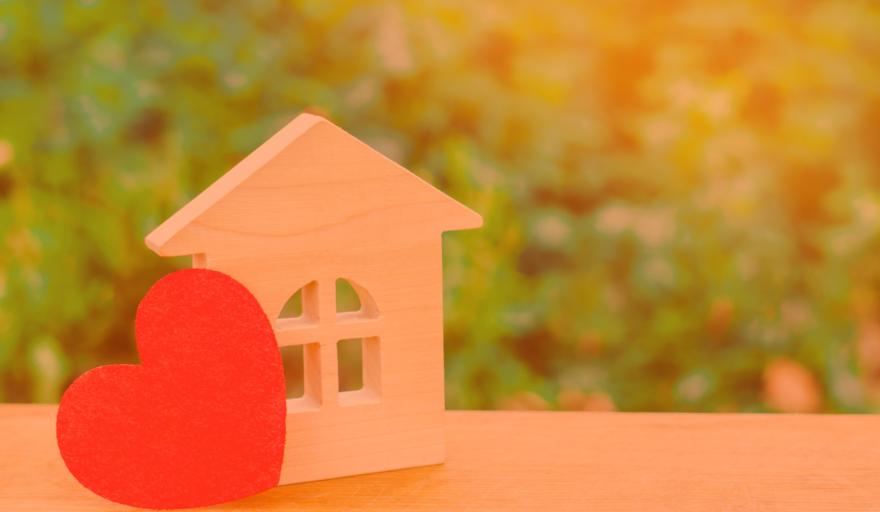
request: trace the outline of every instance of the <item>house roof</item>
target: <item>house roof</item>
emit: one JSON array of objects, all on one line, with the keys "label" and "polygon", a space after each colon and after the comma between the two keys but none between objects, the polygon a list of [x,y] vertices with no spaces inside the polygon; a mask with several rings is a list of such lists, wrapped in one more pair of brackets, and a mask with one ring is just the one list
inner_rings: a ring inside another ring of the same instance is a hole
[{"label": "house roof", "polygon": [[[274,173],[284,173],[283,180],[296,182],[299,178],[298,172],[311,173],[302,177],[313,194],[322,194],[362,185],[355,179],[351,179],[352,174],[372,173],[362,182],[392,179],[401,192],[385,198],[383,187],[353,191],[346,202],[370,201],[374,208],[377,201],[398,202],[387,206],[405,208],[403,197],[417,197],[424,203],[434,208],[442,231],[474,228],[483,225],[480,215],[454,200],[414,174],[387,158],[324,118],[302,113],[150,233],[145,240],[147,246],[160,255],[166,256],[198,253],[202,249],[171,243],[194,224],[198,224],[230,196],[266,168],[272,167]],[[282,199],[284,211],[296,208],[295,202],[303,197],[297,195],[296,187],[277,187],[277,194],[290,194]],[[347,160],[333,153],[338,152],[355,155]],[[325,189],[316,189],[324,184],[319,181],[327,181],[332,187]],[[261,203],[255,203],[251,208],[262,208]],[[299,226],[300,230],[319,226]],[[296,154],[300,155],[295,159],[285,155]]]}]

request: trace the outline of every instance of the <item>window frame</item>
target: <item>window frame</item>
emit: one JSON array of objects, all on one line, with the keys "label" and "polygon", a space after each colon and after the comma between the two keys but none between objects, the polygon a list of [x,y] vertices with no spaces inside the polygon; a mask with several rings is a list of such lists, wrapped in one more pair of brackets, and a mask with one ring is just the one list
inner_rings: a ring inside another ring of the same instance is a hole
[{"label": "window frame", "polygon": [[[298,345],[303,345],[303,397],[287,399],[287,413],[319,410],[324,407],[337,406],[347,407],[379,403],[381,399],[381,342],[382,318],[372,297],[364,288],[347,278],[324,278],[311,281],[292,294],[302,293],[302,314],[293,318],[276,318],[274,328],[279,347]],[[340,392],[338,373],[339,363],[337,346],[339,342],[347,339],[361,339],[362,387],[357,390]],[[361,303],[359,311],[337,312],[336,282],[343,279],[353,288]]]}]

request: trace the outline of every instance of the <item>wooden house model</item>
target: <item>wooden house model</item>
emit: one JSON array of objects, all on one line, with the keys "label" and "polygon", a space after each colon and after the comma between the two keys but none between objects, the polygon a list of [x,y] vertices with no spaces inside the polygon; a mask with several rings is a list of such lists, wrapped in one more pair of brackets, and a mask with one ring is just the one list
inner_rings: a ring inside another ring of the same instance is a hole
[{"label": "wooden house model", "polygon": [[[192,256],[193,267],[218,270],[238,280],[252,292],[274,325],[279,346],[302,345],[304,357],[304,396],[289,400],[284,464],[279,483],[284,484],[438,463],[444,460],[444,391],[441,232],[480,227],[481,217],[325,119],[303,113],[148,235],[145,243],[160,256]],[[363,388],[354,391],[339,392],[337,342],[349,339],[362,340]],[[359,296],[361,309],[353,312],[337,312],[335,291],[337,280],[347,279]],[[280,318],[282,307],[298,290],[302,295],[302,314],[294,318]]]}]

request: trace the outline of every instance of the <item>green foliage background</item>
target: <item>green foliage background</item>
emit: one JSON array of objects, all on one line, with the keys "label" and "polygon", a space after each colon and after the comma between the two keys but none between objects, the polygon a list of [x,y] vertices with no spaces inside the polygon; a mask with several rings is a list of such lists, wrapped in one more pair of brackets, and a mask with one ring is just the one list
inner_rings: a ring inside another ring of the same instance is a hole
[{"label": "green foliage background", "polygon": [[[535,407],[640,410],[784,410],[785,395],[806,396],[815,411],[876,411],[880,353],[877,246],[880,206],[880,4],[869,0],[777,1],[424,1],[400,3],[365,1],[118,1],[46,2],[0,0],[0,401],[55,401],[73,377],[98,364],[136,360],[131,323],[137,302],[153,280],[189,262],[163,260],[144,248],[143,236],[304,108],[319,112],[485,215],[485,229],[446,236],[448,406],[458,408]],[[786,361],[788,371],[772,370],[774,361]]]}]

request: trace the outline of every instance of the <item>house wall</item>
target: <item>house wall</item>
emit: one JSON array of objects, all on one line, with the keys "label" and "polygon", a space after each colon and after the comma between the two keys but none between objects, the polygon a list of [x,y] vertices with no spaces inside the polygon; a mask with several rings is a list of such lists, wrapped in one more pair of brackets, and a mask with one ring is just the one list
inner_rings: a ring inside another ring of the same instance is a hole
[{"label": "house wall", "polygon": [[[275,238],[232,235],[224,237],[224,243],[194,260],[205,266],[228,274],[246,285],[259,300],[270,320],[274,321],[291,295],[311,281],[318,280],[321,318],[313,327],[296,332],[296,337],[321,343],[320,353],[305,372],[313,371],[315,360],[326,366],[322,383],[324,403],[292,406],[287,419],[285,458],[280,483],[284,484],[438,463],[444,458],[443,324],[441,234],[415,226],[371,225],[368,219],[354,219],[349,223],[331,226],[313,232]],[[354,405],[342,405],[332,388],[337,384],[335,353],[336,340],[378,333],[379,339],[380,392],[377,400],[348,400]],[[361,333],[357,324],[342,325],[334,321],[333,286],[337,278],[346,278],[369,291],[378,308],[380,317]]]}]

